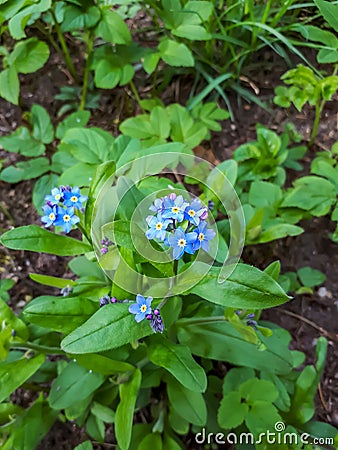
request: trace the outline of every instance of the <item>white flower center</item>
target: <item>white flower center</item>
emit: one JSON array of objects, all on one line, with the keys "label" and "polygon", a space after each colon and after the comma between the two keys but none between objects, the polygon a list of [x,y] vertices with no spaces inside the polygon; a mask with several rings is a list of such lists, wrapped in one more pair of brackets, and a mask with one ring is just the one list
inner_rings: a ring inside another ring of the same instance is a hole
[{"label": "white flower center", "polygon": [[76,201],[77,203],[77,199],[78,200],[76,196],[72,196],[71,199],[71,201],[75,203]]},{"label": "white flower center", "polygon": [[142,313],[146,311],[147,309],[147,307],[144,303],[140,308],[140,310]]},{"label": "white flower center", "polygon": [[55,196],[55,200],[59,201],[58,200],[60,199],[61,195],[60,194],[56,194]]},{"label": "white flower center", "polygon": [[176,206],[174,207],[172,207],[172,212],[174,213],[178,213],[179,212],[179,208]]},{"label": "white flower center", "polygon": [[183,239],[179,239],[178,244],[178,246],[183,247],[185,247],[186,243],[186,240],[182,238]]},{"label": "white flower center", "polygon": [[70,221],[70,217],[67,213],[66,216],[65,214],[63,218],[64,222],[69,222]]},{"label": "white flower center", "polygon": [[161,230],[163,226],[163,224],[162,223],[158,223],[157,222],[156,227],[157,230]]},{"label": "white flower center", "polygon": [[50,213],[49,215],[49,219],[51,220],[55,220],[55,214],[54,213]]},{"label": "white flower center", "polygon": [[198,239],[199,241],[203,241],[205,237],[205,235],[201,232],[200,234],[199,232]]},{"label": "white flower center", "polygon": [[188,215],[191,217],[194,217],[196,213],[195,211],[191,209],[191,210],[188,211]]}]

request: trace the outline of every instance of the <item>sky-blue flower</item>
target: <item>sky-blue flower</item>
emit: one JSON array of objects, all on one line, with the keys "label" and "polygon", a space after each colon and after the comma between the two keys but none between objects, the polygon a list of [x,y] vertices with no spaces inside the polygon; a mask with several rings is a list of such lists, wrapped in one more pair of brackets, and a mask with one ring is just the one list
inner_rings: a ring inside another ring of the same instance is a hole
[{"label": "sky-blue flower", "polygon": [[42,207],[42,208],[45,214],[45,215],[41,217],[41,220],[44,224],[45,222],[45,227],[49,227],[54,224],[58,214],[58,206],[54,205],[47,204]]},{"label": "sky-blue flower", "polygon": [[58,226],[62,226],[63,230],[67,233],[69,233],[73,225],[74,225],[80,221],[80,218],[74,214],[74,209],[75,208],[71,207],[66,209],[61,209],[59,208],[56,220],[55,219],[54,225]]},{"label": "sky-blue flower", "polygon": [[51,204],[52,205],[57,205],[63,200],[64,196],[64,195],[63,191],[59,188],[56,187],[51,190],[51,195],[49,195],[45,196],[45,201]]},{"label": "sky-blue flower", "polygon": [[204,216],[207,209],[208,208],[204,207],[199,199],[194,199],[191,204],[186,207],[184,211],[184,218],[185,220],[189,220],[192,225],[198,226],[201,220],[201,216]]},{"label": "sky-blue flower", "polygon": [[184,211],[186,207],[189,204],[184,199],[182,195],[178,195],[174,200],[168,196],[164,198],[163,203],[164,209],[162,213],[162,217],[166,219],[173,219],[179,221],[177,222],[182,222],[184,219]]},{"label": "sky-blue flower", "polygon": [[149,209],[150,210],[157,213],[162,211],[163,209],[163,198],[156,198],[153,203],[154,204],[150,206]]},{"label": "sky-blue flower", "polygon": [[185,252],[190,254],[194,253],[193,247],[193,243],[197,240],[197,235],[195,232],[185,233],[181,227],[180,227],[175,230],[174,235],[169,236],[168,240],[171,247],[173,247],[173,256],[175,260],[180,259]]},{"label": "sky-blue flower", "polygon": [[209,241],[213,238],[214,238],[216,234],[214,230],[205,228],[207,227],[207,223],[203,221],[202,220],[196,229],[195,228],[196,235],[196,239],[194,243],[193,244],[193,250],[195,251],[201,248],[206,251],[209,251]]},{"label": "sky-blue flower", "polygon": [[160,213],[156,216],[150,216],[148,221],[147,219],[147,221],[150,228],[146,231],[146,236],[148,239],[152,239],[157,238],[163,241],[165,239],[166,235],[166,230],[168,226],[171,222],[169,219],[163,219],[161,213]]},{"label": "sky-blue flower", "polygon": [[66,190],[64,192],[64,205],[66,206],[73,207],[78,209],[82,209],[83,205],[83,204],[87,199],[89,197],[81,195],[79,187],[72,187],[70,191]]},{"label": "sky-blue flower", "polygon": [[145,319],[146,315],[151,314],[151,303],[153,299],[150,295],[146,300],[144,296],[137,294],[136,299],[136,303],[133,304],[129,306],[129,312],[133,314],[135,314],[135,318],[136,322],[139,322]]}]

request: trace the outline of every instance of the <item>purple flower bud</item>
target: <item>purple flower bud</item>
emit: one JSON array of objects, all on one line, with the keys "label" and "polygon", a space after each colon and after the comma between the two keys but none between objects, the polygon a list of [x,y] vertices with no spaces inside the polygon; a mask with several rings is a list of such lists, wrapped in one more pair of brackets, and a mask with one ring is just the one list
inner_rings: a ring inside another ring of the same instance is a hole
[{"label": "purple flower bud", "polygon": [[247,320],[246,323],[246,325],[251,327],[255,329],[256,331],[257,329],[257,322],[253,320]]},{"label": "purple flower bud", "polygon": [[107,294],[106,296],[100,298],[100,307],[102,307],[108,304],[109,304],[110,300],[110,298]]},{"label": "purple flower bud", "polygon": [[145,318],[148,320],[152,320],[153,315],[151,314],[147,314]]},{"label": "purple flower bud", "polygon": [[208,203],[208,208],[211,210],[213,210],[215,205],[214,206],[214,202],[211,200],[209,200]]},{"label": "purple flower bud", "polygon": [[176,193],[170,193],[168,196],[169,199],[173,201],[175,200],[177,196]]},{"label": "purple flower bud", "polygon": [[101,254],[103,255],[107,253],[108,252],[108,248],[104,247],[100,249]]},{"label": "purple flower bud", "polygon": [[253,313],[249,313],[251,314],[248,314],[246,318],[249,319],[253,319],[255,316],[255,314]]},{"label": "purple flower bud", "polygon": [[208,212],[206,208],[200,216],[201,221],[202,220],[206,220],[208,216]]},{"label": "purple flower bud", "polygon": [[111,297],[110,302],[112,303],[116,303],[117,301],[118,300],[114,297]]}]

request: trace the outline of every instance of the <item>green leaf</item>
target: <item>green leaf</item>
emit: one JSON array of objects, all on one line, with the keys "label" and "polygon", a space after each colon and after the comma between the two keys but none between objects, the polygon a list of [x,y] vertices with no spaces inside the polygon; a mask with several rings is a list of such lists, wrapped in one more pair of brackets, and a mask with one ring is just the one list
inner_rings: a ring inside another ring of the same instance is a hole
[{"label": "green leaf", "polygon": [[92,221],[92,217],[95,203],[103,186],[114,173],[116,169],[116,165],[115,161],[108,161],[98,166],[91,182],[89,191],[88,196],[85,213],[85,227],[89,232],[91,225]]},{"label": "green leaf", "polygon": [[321,284],[326,280],[326,276],[321,272],[319,270],[313,269],[309,267],[303,267],[297,271],[298,276],[303,285],[307,287],[312,287],[317,286]]},{"label": "green leaf", "polygon": [[67,336],[61,343],[62,348],[65,352],[82,354],[108,350],[119,347],[130,342],[135,341],[153,333],[153,332],[147,320],[137,324],[133,315],[128,310],[128,304],[115,304],[113,305],[107,305],[96,312],[87,322]]},{"label": "green leaf", "polygon": [[113,423],[115,419],[115,412],[110,408],[99,403],[95,402],[94,402],[92,407],[91,408],[91,413],[101,420],[106,423]]},{"label": "green leaf", "polygon": [[38,156],[44,153],[45,147],[42,143],[35,140],[31,135],[28,129],[24,127],[18,127],[11,135],[7,136],[0,137],[0,145],[6,150],[10,152],[17,152],[25,156],[33,157]]},{"label": "green leaf", "polygon": [[43,285],[54,287],[60,289],[64,288],[68,286],[73,286],[77,284],[77,283],[70,279],[62,278],[40,274],[34,273],[30,273],[29,276],[32,280]]},{"label": "green leaf", "polygon": [[239,392],[231,392],[226,394],[221,401],[217,416],[218,423],[222,428],[229,429],[235,428],[242,424],[249,409],[247,404],[241,402],[241,397]]},{"label": "green leaf", "polygon": [[219,284],[218,279],[220,272],[220,268],[212,267],[202,280],[191,289],[191,292],[213,303],[239,309],[264,309],[284,303],[290,299],[277,282],[266,273],[254,267],[243,264],[238,264],[235,269],[225,282]]},{"label": "green leaf", "polygon": [[62,142],[70,145],[68,147],[72,155],[80,161],[85,163],[94,164],[99,164],[106,161],[108,158],[108,148],[105,139],[95,129],[77,128],[72,128],[67,130]]},{"label": "green leaf", "polygon": [[54,187],[58,185],[57,181],[58,177],[55,173],[51,173],[45,175],[41,177],[35,182],[33,192],[32,200],[33,204],[38,212],[42,212],[42,207],[45,203],[45,196],[49,194]]},{"label": "green leaf", "polygon": [[126,383],[120,384],[119,389],[120,397],[120,401],[117,408],[115,418],[115,432],[117,441],[122,450],[128,450],[131,439],[134,411],[137,395],[140,387],[142,375],[140,370],[137,368],[130,378]]},{"label": "green leaf", "polygon": [[24,73],[24,74],[36,72],[38,70],[46,63],[49,57],[49,50],[48,45],[44,42],[39,40],[35,37],[33,37],[16,43],[14,49],[8,58],[8,64],[13,67],[14,67],[17,73]]},{"label": "green leaf", "polygon": [[63,139],[64,136],[67,130],[73,128],[85,127],[87,124],[89,120],[90,116],[90,112],[88,111],[76,111],[64,119],[58,126],[56,130],[56,137],[59,139]]},{"label": "green leaf", "polygon": [[267,338],[263,337],[260,338],[267,348],[265,351],[260,351],[256,345],[245,341],[244,337],[229,323],[224,321],[218,323],[212,322],[212,318],[206,317],[197,317],[193,319],[179,319],[176,323],[179,342],[189,347],[193,354],[206,358],[225,361],[235,365],[250,367],[259,370],[268,370],[271,372],[279,374],[288,374],[292,369],[292,357],[290,352],[287,347],[289,339],[286,344],[282,341],[285,339],[285,330],[279,329],[274,329],[273,335]]},{"label": "green leaf", "polygon": [[26,324],[22,320],[18,318],[7,304],[0,298],[0,321],[2,330],[9,327],[11,332],[14,331],[15,335],[19,337],[25,341],[28,339],[29,333]]},{"label": "green leaf", "polygon": [[29,225],[27,226],[19,227],[6,232],[1,236],[0,241],[6,247],[17,250],[26,250],[53,254],[59,256],[71,256],[83,254],[91,250],[91,247],[85,243],[69,237],[52,233],[35,225]]},{"label": "green leaf", "polygon": [[74,450],[93,450],[93,448],[92,444],[90,440],[86,440],[88,441],[85,441],[75,447]]},{"label": "green leaf", "polygon": [[203,396],[201,393],[192,391],[186,388],[174,379],[172,377],[167,383],[167,391],[170,404],[176,413],[181,417],[195,425],[202,426],[206,425],[207,415],[207,411],[205,401]]},{"label": "green leaf", "polygon": [[0,76],[0,96],[6,100],[18,106],[19,95],[19,91],[20,87],[18,75],[14,67],[12,66],[8,68],[1,71]]},{"label": "green leaf", "polygon": [[138,447],[138,450],[150,450],[148,449],[157,450],[163,450],[163,448],[161,436],[159,433],[153,433],[146,435],[141,441]]},{"label": "green leaf", "polygon": [[256,436],[260,433],[266,433],[266,430],[274,429],[274,425],[282,420],[277,410],[271,403],[264,401],[255,401],[251,406],[247,414],[245,421],[246,425],[251,432]]},{"label": "green leaf", "polygon": [[36,140],[41,142],[45,144],[48,144],[52,142],[54,138],[54,131],[52,123],[48,113],[46,109],[39,105],[34,104],[31,109],[30,121],[33,126],[33,136]]},{"label": "green leaf", "polygon": [[10,166],[4,169],[1,173],[0,179],[6,182],[11,183],[16,183],[25,180],[36,178],[50,170],[49,162],[48,158],[43,157],[39,157],[25,161],[19,162],[14,166]]},{"label": "green leaf", "polygon": [[15,40],[19,40],[25,37],[24,29],[26,25],[30,20],[33,15],[35,22],[41,14],[41,13],[47,11],[51,6],[51,0],[41,0],[23,8],[18,12],[13,15],[11,13],[10,19],[8,24],[10,33]]},{"label": "green leaf", "polygon": [[163,367],[167,370],[185,387],[193,391],[200,392],[204,392],[207,385],[207,381],[205,373],[202,367],[198,365],[191,355],[191,353],[188,347],[180,345],[175,345],[168,340],[162,337],[156,335],[152,340],[148,348],[148,357],[152,363],[158,366]]},{"label": "green leaf", "polygon": [[183,24],[176,28],[173,32],[174,35],[179,37],[186,38],[190,40],[202,40],[200,41],[210,40],[212,36],[203,26],[199,25],[187,25],[183,23]]},{"label": "green leaf", "polygon": [[89,29],[95,26],[98,22],[100,20],[101,14],[99,7],[95,6],[85,7],[89,4],[81,6],[79,2],[79,6],[70,4],[66,4],[65,9],[64,19],[61,25],[62,32],[69,31],[73,31],[81,29]]},{"label": "green leaf", "polygon": [[333,4],[327,1],[323,0],[314,0],[314,2],[317,6],[325,19],[338,34],[338,6],[337,4]]},{"label": "green leaf", "polygon": [[109,375],[123,373],[136,370],[134,366],[126,362],[111,359],[107,357],[102,355],[92,354],[87,354],[83,355],[74,355],[74,357],[78,363],[84,367],[89,370],[94,370],[99,373],[106,375]]},{"label": "green leaf", "polygon": [[25,357],[22,358],[13,362],[8,362],[0,363],[0,402],[6,399],[13,391],[19,387],[29,378],[36,372],[43,363],[45,359],[45,355],[40,354],[29,359]]},{"label": "green leaf", "polygon": [[66,169],[62,174],[59,179],[58,185],[72,185],[75,179],[77,186],[81,187],[90,185],[91,181],[96,169],[97,165],[95,164],[88,164],[80,162]]},{"label": "green leaf", "polygon": [[27,305],[24,310],[24,317],[30,322],[46,328],[64,333],[69,333],[81,325],[97,311],[98,305],[88,299],[80,297],[65,297],[41,296],[36,298]]},{"label": "green leaf", "polygon": [[274,402],[278,396],[278,392],[275,387],[274,384],[269,381],[265,380],[261,380],[256,378],[253,378],[246,381],[239,386],[239,390],[241,397],[246,399],[247,402],[251,404],[258,401]]},{"label": "green leaf", "polygon": [[98,387],[102,385],[105,380],[104,376],[93,371],[89,371],[83,367],[71,361],[54,381],[50,393],[48,397],[48,401],[51,407],[55,409],[63,409],[69,407],[74,403],[75,398],[77,402],[83,400],[93,393]]},{"label": "green leaf", "polygon": [[175,41],[169,39],[165,39],[160,43],[158,47],[162,58],[168,65],[176,67],[194,67],[194,59],[192,53],[186,45],[182,43],[178,43]]},{"label": "green leaf", "polygon": [[105,429],[103,421],[96,416],[92,414],[90,414],[87,420],[86,425],[86,430],[87,434],[100,443],[104,443],[104,437]]},{"label": "green leaf", "polygon": [[16,420],[14,430],[11,436],[13,439],[13,448],[18,449],[33,450],[37,448],[39,442],[47,433],[57,418],[58,412],[51,409],[41,394],[37,401]]},{"label": "green leaf", "polygon": [[126,24],[119,15],[115,12],[111,10],[107,9],[101,9],[102,16],[100,21],[98,25],[95,30],[96,36],[101,37],[106,41],[116,44],[129,44],[131,41],[131,37],[130,32]]}]

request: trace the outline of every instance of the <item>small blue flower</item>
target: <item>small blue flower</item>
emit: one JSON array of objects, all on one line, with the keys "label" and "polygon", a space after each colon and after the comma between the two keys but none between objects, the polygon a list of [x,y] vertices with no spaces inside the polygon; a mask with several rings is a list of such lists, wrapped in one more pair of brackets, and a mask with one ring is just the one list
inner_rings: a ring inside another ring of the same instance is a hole
[{"label": "small blue flower", "polygon": [[73,225],[74,225],[80,221],[79,217],[74,214],[74,208],[69,208],[65,209],[59,209],[57,217],[54,223],[54,225],[58,226],[62,226],[63,230],[67,233],[69,233]]},{"label": "small blue flower", "polygon": [[182,222],[184,219],[184,211],[187,206],[188,206],[188,202],[184,200],[182,195],[178,195],[175,199],[170,198],[170,196],[164,198],[163,202],[164,210],[162,214],[162,217],[166,219],[173,219],[179,221],[177,222]]},{"label": "small blue flower", "polygon": [[136,299],[136,303],[132,304],[129,308],[129,312],[136,315],[135,319],[138,323],[144,319],[147,315],[151,314],[152,310],[151,309],[151,303],[153,299],[153,298],[149,296],[146,300],[144,296],[137,294]]},{"label": "small blue flower", "polygon": [[207,224],[206,222],[202,221],[199,225],[195,230],[196,234],[196,240],[193,244],[193,250],[195,251],[201,248],[206,251],[209,251],[209,241],[213,238],[214,238],[216,234],[214,230],[206,228]]},{"label": "small blue flower", "polygon": [[189,220],[192,225],[198,226],[201,220],[201,216],[205,216],[206,207],[203,207],[201,202],[199,199],[195,199],[192,203],[185,208],[184,213],[184,218],[185,220]]},{"label": "small blue flower", "polygon": [[79,187],[75,187],[70,190],[65,190],[64,193],[64,205],[67,206],[76,208],[80,210],[83,206],[82,204],[86,201],[88,197],[86,196],[81,195]]},{"label": "small blue flower", "polygon": [[51,204],[52,205],[57,205],[63,200],[64,196],[64,194],[61,188],[56,188],[56,187],[51,190],[51,195],[49,195],[45,196],[45,201]]},{"label": "small blue flower", "polygon": [[169,236],[168,240],[171,247],[173,247],[173,256],[175,260],[178,260],[185,252],[190,254],[194,254],[193,243],[197,240],[197,236],[196,232],[185,233],[181,227],[178,227],[173,235]]},{"label": "small blue flower", "polygon": [[149,239],[159,238],[162,242],[165,239],[166,235],[166,230],[168,226],[171,222],[170,220],[162,218],[161,213],[160,213],[156,216],[150,216],[149,220],[147,221],[150,228],[147,231],[145,236]]},{"label": "small blue flower", "polygon": [[149,209],[150,210],[156,213],[161,212],[163,209],[164,208],[163,203],[163,198],[156,198],[154,201],[153,205],[150,206]]},{"label": "small blue flower", "polygon": [[54,205],[47,204],[42,207],[42,208],[45,214],[45,215],[41,217],[41,221],[44,223],[46,228],[49,227],[55,223],[58,213],[58,206]]}]

